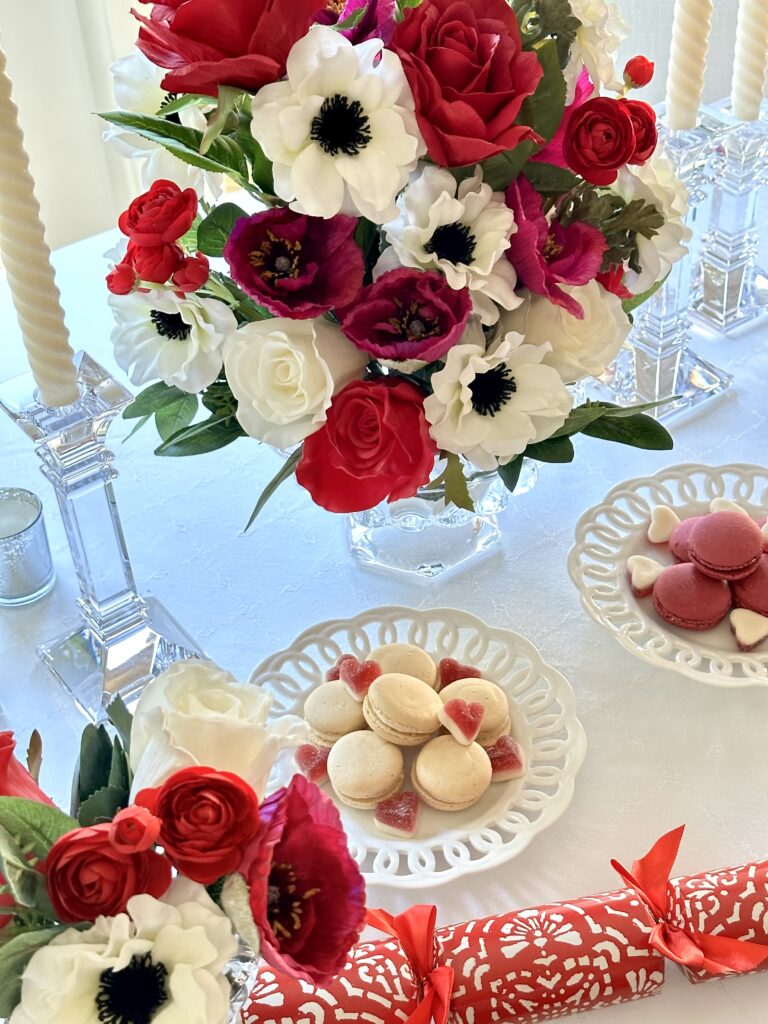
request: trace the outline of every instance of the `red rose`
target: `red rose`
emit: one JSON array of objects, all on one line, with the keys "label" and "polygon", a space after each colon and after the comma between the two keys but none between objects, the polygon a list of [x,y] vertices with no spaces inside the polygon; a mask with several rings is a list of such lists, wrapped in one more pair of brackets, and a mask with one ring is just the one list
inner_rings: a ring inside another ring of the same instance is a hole
[{"label": "red rose", "polygon": [[535,53],[523,51],[517,17],[505,0],[426,0],[418,7],[410,10],[396,29],[390,48],[399,55],[414,97],[418,123],[433,161],[445,167],[461,167],[512,149],[524,140],[543,141],[529,126],[516,123],[523,101],[534,93],[544,72]]},{"label": "red rose", "polygon": [[137,246],[130,244],[126,255],[126,261],[132,265],[141,281],[164,284],[183,264],[185,257],[182,248],[175,243],[161,246]]},{"label": "red rose", "polygon": [[162,81],[162,88],[169,92],[196,93],[217,96],[219,84],[253,91],[283,76],[288,55],[293,44],[307,33],[317,13],[327,7],[327,0],[189,0],[171,2],[161,0],[154,5],[150,19],[133,12],[142,25],[138,41],[138,48],[156,65],[171,70]]},{"label": "red rose", "polygon": [[245,848],[259,831],[260,825],[258,799],[253,789],[238,775],[209,768],[195,766],[177,771],[160,788],[141,791],[136,801],[161,819],[160,842],[173,866],[180,872],[196,882],[207,885],[238,869]]},{"label": "red rose", "polygon": [[128,263],[122,263],[115,266],[111,272],[107,274],[106,281],[108,289],[112,294],[121,295],[126,295],[133,291],[138,279],[135,269]]},{"label": "red rose", "polygon": [[611,184],[616,180],[618,170],[630,160],[635,152],[636,142],[632,118],[625,102],[605,97],[596,97],[589,100],[573,111],[568,120],[564,145],[564,155],[569,167],[593,185],[603,186]]},{"label": "red rose", "polygon": [[178,270],[172,276],[172,283],[178,291],[185,293],[195,292],[207,282],[210,272],[210,265],[206,256],[198,252],[195,256],[185,257]]},{"label": "red rose", "polygon": [[635,150],[631,158],[628,162],[632,164],[641,164],[646,162],[656,149],[658,138],[656,116],[652,107],[643,101],[623,99],[619,101],[628,111],[632,120],[636,141]]},{"label": "red rose", "polygon": [[111,823],[109,838],[114,849],[123,854],[138,853],[149,849],[157,842],[160,832],[161,822],[144,807],[131,806],[118,812]]},{"label": "red rose", "polygon": [[650,83],[653,77],[655,67],[654,63],[644,56],[639,55],[632,58],[626,63],[623,75],[625,84],[629,88],[640,88]]},{"label": "red rose", "polygon": [[151,849],[125,854],[115,848],[110,839],[112,824],[106,823],[90,827],[76,829],[57,840],[50,851],[44,865],[48,894],[57,917],[64,923],[92,921],[101,915],[112,916],[125,911],[128,900],[135,895],[146,893],[159,899],[169,887],[171,880],[171,866],[167,859]]},{"label": "red rose", "polygon": [[309,491],[315,503],[330,511],[347,513],[370,509],[385,499],[392,501],[414,495],[420,486],[428,482],[437,452],[423,409],[423,395],[416,386],[404,380],[391,378],[374,381],[354,381],[334,397],[324,426],[305,440],[302,457],[296,472],[298,483]]},{"label": "red rose", "polygon": [[118,223],[121,231],[130,238],[134,245],[155,247],[175,242],[191,228],[198,211],[198,196],[193,188],[182,190],[173,182],[166,180],[156,180],[147,192],[133,200],[128,209],[120,215]]}]

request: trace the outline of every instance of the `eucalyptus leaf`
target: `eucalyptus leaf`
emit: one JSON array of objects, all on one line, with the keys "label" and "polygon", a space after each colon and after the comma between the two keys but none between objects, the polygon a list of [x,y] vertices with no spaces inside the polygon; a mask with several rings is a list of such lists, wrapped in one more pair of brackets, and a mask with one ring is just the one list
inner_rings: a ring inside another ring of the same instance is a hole
[{"label": "eucalyptus leaf", "polygon": [[233,203],[225,203],[214,208],[198,227],[197,239],[198,249],[206,255],[212,257],[223,257],[224,249],[230,237],[233,229],[238,220],[248,216],[240,207]]},{"label": "eucalyptus leaf", "polygon": [[183,393],[176,400],[161,407],[155,414],[155,421],[158,433],[164,442],[183,429],[191,424],[198,410],[199,405],[198,396],[194,394]]},{"label": "eucalyptus leaf", "polygon": [[34,954],[40,949],[49,944],[54,937],[66,930],[66,926],[58,926],[50,928],[20,933],[0,947],[0,1017],[9,1017],[19,1003],[21,995],[21,979],[27,965]]},{"label": "eucalyptus leaf", "polygon": [[81,826],[89,826],[110,821],[114,818],[115,814],[129,804],[128,792],[122,789],[110,786],[106,786],[96,792],[81,804],[79,809],[78,818]]},{"label": "eucalyptus leaf", "polygon": [[564,425],[551,436],[554,438],[565,437],[569,437],[581,431],[591,423],[599,419],[605,415],[605,409],[591,403],[587,403],[572,410]]},{"label": "eucalyptus leaf", "polygon": [[642,413],[622,418],[605,417],[588,425],[583,431],[585,435],[642,449],[663,451],[672,449],[674,445],[673,438],[663,425],[652,417]]},{"label": "eucalyptus leaf", "polygon": [[84,728],[81,738],[78,787],[79,803],[81,804],[95,792],[108,784],[112,761],[113,751],[112,740],[104,725],[97,726],[90,724]]},{"label": "eucalyptus leaf", "polygon": [[300,446],[288,457],[262,493],[245,527],[245,533],[249,530],[271,497],[282,483],[294,475],[302,454],[302,449]]},{"label": "eucalyptus leaf", "polygon": [[206,420],[183,429],[161,444],[155,451],[156,455],[170,457],[185,457],[208,453],[227,446],[245,434],[233,414],[223,417],[213,416]]},{"label": "eucalyptus leaf", "polygon": [[571,463],[575,457],[575,450],[569,436],[549,438],[541,442],[529,445],[526,449],[525,454],[529,458],[548,463]]},{"label": "eucalyptus leaf", "polygon": [[505,465],[498,467],[498,474],[505,486],[510,492],[514,492],[519,480],[523,466],[523,461],[524,457],[520,455]]},{"label": "eucalyptus leaf", "polygon": [[50,805],[15,797],[0,797],[0,826],[12,836],[19,837],[25,849],[41,860],[45,858],[55,842],[60,838],[77,827],[77,822],[58,808]]}]

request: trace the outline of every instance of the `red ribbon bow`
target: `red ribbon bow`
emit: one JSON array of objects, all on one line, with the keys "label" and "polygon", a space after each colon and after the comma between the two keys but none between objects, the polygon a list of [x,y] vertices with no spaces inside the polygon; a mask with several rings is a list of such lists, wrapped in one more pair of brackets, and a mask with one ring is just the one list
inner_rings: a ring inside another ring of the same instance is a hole
[{"label": "red ribbon bow", "polygon": [[385,932],[398,940],[410,964],[419,983],[422,997],[417,1007],[406,1020],[405,1024],[429,1024],[434,1020],[435,1024],[447,1024],[455,970],[450,965],[436,965],[435,942],[436,906],[417,905],[400,915],[394,916],[381,909],[368,910],[367,917],[368,924]]},{"label": "red ribbon bow", "polygon": [[649,941],[651,946],[677,964],[696,970],[704,970],[714,975],[745,973],[759,967],[768,957],[768,945],[681,928],[669,920],[671,914],[668,886],[671,871],[678,853],[684,830],[682,826],[664,835],[643,858],[633,864],[631,873],[614,859],[611,864],[628,885],[633,888],[645,903],[655,923]]}]

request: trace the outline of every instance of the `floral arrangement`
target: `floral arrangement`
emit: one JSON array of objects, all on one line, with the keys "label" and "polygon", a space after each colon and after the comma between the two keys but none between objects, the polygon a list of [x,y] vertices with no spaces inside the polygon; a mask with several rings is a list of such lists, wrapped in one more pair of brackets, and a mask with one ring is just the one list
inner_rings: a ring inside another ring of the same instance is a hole
[{"label": "floral arrangement", "polygon": [[145,687],[133,719],[118,699],[108,709],[118,734],[90,724],[83,733],[72,817],[55,807],[36,781],[42,755],[36,733],[28,755],[29,770],[15,759],[13,733],[0,733],[0,1016],[16,1024],[223,1024],[236,1020],[255,980],[258,954],[271,966],[309,984],[328,983],[341,969],[364,924],[364,885],[333,803],[301,775],[265,798],[266,780],[279,749],[302,740],[304,724],[288,716],[268,725],[270,697],[256,686],[244,685],[209,662],[179,662]]},{"label": "floral arrangement", "polygon": [[671,448],[669,433],[639,407],[629,410],[593,400],[575,407],[573,383],[603,373],[629,335],[632,309],[658,287],[685,250],[687,194],[658,146],[655,111],[629,93],[651,81],[653,64],[642,56],[629,61],[620,81],[612,58],[625,31],[617,7],[606,0],[296,0],[218,0],[153,0],[139,13],[138,52],[115,65],[116,94],[124,109],[105,114],[109,136],[131,155],[147,158],[146,189],[119,218],[124,237],[108,279],[117,360],[136,385],[149,385],[125,413],[141,425],[153,416],[162,440],[158,455],[207,453],[246,435],[285,453],[287,459],[256,508],[292,474],[317,503],[332,512],[358,512],[442,483],[447,500],[471,509],[467,471],[494,471],[514,491],[525,457],[552,462],[571,462],[575,433],[647,448]]}]

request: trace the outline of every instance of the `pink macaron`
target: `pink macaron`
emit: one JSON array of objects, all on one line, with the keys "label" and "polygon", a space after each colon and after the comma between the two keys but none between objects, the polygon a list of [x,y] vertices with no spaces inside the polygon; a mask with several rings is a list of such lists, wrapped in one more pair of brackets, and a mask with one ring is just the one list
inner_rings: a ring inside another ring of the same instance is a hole
[{"label": "pink macaron", "polygon": [[686,629],[699,631],[713,628],[726,616],[732,605],[731,592],[726,582],[701,574],[692,563],[681,563],[667,568],[658,578],[654,586],[653,596],[654,606],[658,614],[670,624]]},{"label": "pink macaron", "polygon": [[763,553],[763,537],[760,529],[754,521],[741,513],[733,511],[722,511],[703,517],[691,530],[689,541],[690,559],[704,575],[725,580],[739,580],[753,572],[757,566]]},{"label": "pink macaron", "polygon": [[735,603],[739,607],[752,611],[764,616],[768,616],[768,554],[763,554],[755,571],[748,576],[732,583],[731,588]]},{"label": "pink macaron", "polygon": [[674,558],[679,562],[686,562],[690,561],[689,549],[690,535],[693,528],[703,517],[691,517],[681,521],[679,525],[673,530],[669,540],[669,549]]}]

